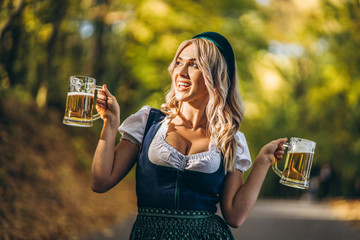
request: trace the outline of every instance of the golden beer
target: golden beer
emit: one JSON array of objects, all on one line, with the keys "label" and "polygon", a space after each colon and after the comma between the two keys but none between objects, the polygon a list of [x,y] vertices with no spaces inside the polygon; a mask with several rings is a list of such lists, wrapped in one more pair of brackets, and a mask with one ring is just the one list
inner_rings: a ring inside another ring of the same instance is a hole
[{"label": "golden beer", "polygon": [[64,119],[64,123],[73,122],[77,125],[83,125],[85,126],[92,125],[93,108],[94,100],[94,95],[90,93],[70,92],[69,92],[67,96],[66,106]]},{"label": "golden beer", "polygon": [[76,76],[70,76],[67,96],[66,103],[66,107],[63,122],[64,124],[72,126],[85,127],[89,127],[93,126],[93,121],[94,121],[100,118],[100,114],[93,114],[93,110],[95,91],[103,88],[96,85],[96,79],[91,77],[83,76]]},{"label": "golden beer", "polygon": [[309,186],[309,182],[310,172],[312,165],[315,149],[316,143],[307,139],[297,138],[292,137],[288,144],[284,144],[288,149],[286,154],[284,170],[282,171],[277,168],[277,160],[272,167],[274,171],[280,178],[280,183],[287,186],[303,189],[307,189]]},{"label": "golden beer", "polygon": [[309,180],[309,173],[310,173],[309,169],[311,166],[310,162],[311,164],[313,157],[313,153],[306,152],[302,152],[302,153],[297,152],[295,153],[288,153],[282,178],[288,180],[288,181],[303,182],[308,182]]}]

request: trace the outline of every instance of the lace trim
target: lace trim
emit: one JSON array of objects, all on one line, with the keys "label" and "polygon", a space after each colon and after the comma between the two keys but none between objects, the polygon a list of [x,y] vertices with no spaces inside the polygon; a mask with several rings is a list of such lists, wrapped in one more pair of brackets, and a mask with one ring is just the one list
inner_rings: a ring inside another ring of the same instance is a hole
[{"label": "lace trim", "polygon": [[209,160],[218,155],[219,154],[219,150],[218,152],[215,148],[214,149],[211,143],[209,145],[209,150],[207,151],[189,155],[185,155],[180,152],[168,143],[165,139],[165,135],[168,130],[168,124],[169,120],[165,120],[161,126],[161,134],[159,135],[160,139],[161,139],[160,144],[165,147],[170,151],[175,154],[181,157],[182,158],[190,160],[201,160],[205,159]]},{"label": "lace trim", "polygon": [[162,209],[160,208],[139,208],[138,210],[138,214],[141,215],[151,216],[181,218],[200,218],[209,217],[213,215],[214,214],[208,211],[185,210]]}]

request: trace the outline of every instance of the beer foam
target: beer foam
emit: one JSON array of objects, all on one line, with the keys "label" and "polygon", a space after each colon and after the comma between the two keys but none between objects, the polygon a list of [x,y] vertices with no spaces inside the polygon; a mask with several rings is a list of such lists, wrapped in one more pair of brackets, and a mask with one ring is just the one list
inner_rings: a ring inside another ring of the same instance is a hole
[{"label": "beer foam", "polygon": [[315,143],[311,142],[299,142],[294,145],[293,145],[289,151],[289,153],[313,153],[315,148]]},{"label": "beer foam", "polygon": [[68,92],[67,96],[75,96],[73,95],[82,96],[87,96],[94,97],[94,94],[89,93],[77,92]]}]

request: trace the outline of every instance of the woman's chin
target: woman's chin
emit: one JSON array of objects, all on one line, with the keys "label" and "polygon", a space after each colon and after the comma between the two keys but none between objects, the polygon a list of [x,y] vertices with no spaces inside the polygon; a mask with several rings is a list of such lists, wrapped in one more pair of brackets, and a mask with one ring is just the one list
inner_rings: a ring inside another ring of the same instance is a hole
[{"label": "woman's chin", "polygon": [[175,99],[178,101],[186,101],[187,97],[187,95],[185,93],[181,92],[176,92],[175,95]]}]

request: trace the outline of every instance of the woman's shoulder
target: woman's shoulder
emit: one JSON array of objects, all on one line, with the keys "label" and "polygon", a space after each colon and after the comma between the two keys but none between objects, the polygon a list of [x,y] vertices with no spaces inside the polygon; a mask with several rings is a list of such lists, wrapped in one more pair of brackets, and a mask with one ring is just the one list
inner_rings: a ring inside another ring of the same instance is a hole
[{"label": "woman's shoulder", "polygon": [[246,143],[246,139],[244,133],[239,130],[238,130],[236,134],[235,135],[236,140],[240,143],[243,144],[241,143]]},{"label": "woman's shoulder", "polygon": [[136,114],[137,115],[149,115],[150,111],[151,111],[151,107],[149,105],[145,105],[143,106],[135,113],[132,115]]},{"label": "woman's shoulder", "polygon": [[151,110],[151,107],[148,105],[144,105],[136,112],[127,117],[124,121],[125,124],[125,122],[129,123],[141,121],[142,122],[146,121],[148,117]]},{"label": "woman's shoulder", "polygon": [[240,146],[238,146],[236,157],[237,161],[236,168],[244,172],[250,168],[252,164],[251,159],[250,151],[249,150],[245,136],[241,131],[238,131],[235,136],[236,139]]},{"label": "woman's shoulder", "polygon": [[146,124],[148,119],[151,108],[150,106],[146,105],[142,107],[139,110],[128,117],[124,120],[118,130],[122,135],[127,134],[131,136],[141,143],[145,129]]}]

